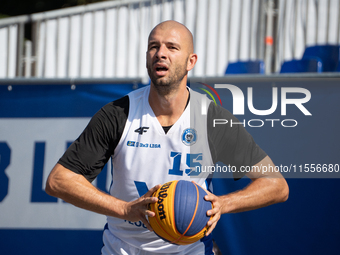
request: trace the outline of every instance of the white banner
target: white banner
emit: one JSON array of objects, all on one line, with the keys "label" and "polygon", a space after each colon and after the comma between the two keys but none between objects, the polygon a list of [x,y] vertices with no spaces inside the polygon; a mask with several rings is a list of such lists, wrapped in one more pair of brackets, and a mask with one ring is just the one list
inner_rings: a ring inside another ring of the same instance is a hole
[{"label": "white banner", "polygon": [[0,185],[5,188],[8,184],[7,192],[2,189],[2,200],[0,203],[0,228],[39,229],[103,229],[107,217],[78,208],[59,199],[48,196],[44,191],[46,180],[53,167],[62,155],[66,149],[68,144],[76,139],[89,122],[89,118],[9,118],[0,120],[0,164],[1,178]]}]

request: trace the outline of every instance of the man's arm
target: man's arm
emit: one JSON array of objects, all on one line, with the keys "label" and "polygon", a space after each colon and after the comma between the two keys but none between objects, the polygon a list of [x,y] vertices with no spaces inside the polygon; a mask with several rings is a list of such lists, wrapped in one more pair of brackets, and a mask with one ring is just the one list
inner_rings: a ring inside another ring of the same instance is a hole
[{"label": "man's arm", "polygon": [[128,202],[121,200],[99,190],[90,183],[84,176],[77,174],[66,168],[60,164],[56,164],[48,177],[45,190],[47,194],[63,199],[64,201],[72,204],[78,207],[98,213],[123,219],[134,222],[141,220],[148,229],[152,231],[152,229],[145,216],[153,217],[154,213],[146,209],[148,204],[157,202],[157,198],[150,196],[159,188],[159,184],[151,189],[143,196],[134,201]]},{"label": "man's arm", "polygon": [[252,210],[267,206],[273,204],[283,202],[288,199],[289,189],[286,181],[279,172],[268,172],[256,171],[263,169],[263,166],[271,167],[275,170],[275,166],[270,158],[267,156],[254,166],[252,171],[246,174],[251,179],[251,183],[243,189],[232,193],[221,196],[216,196],[210,193],[205,197],[206,201],[212,201],[214,209],[207,211],[208,216],[214,215],[212,219],[207,224],[211,226],[207,234],[208,236],[215,227],[222,213],[234,213]]}]

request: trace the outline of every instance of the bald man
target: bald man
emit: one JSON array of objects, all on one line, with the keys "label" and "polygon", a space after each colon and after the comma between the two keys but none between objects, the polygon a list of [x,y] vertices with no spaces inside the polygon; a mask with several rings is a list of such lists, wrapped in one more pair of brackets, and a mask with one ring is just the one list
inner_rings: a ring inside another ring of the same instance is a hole
[{"label": "bald man", "polygon": [[[157,198],[151,196],[162,184],[173,180],[194,180],[205,189],[209,188],[207,174],[192,179],[191,174],[182,170],[192,166],[187,164],[186,157],[194,152],[203,155],[199,163],[203,165],[214,165],[218,160],[227,164],[251,166],[262,165],[274,166],[271,160],[257,145],[241,124],[233,130],[209,129],[209,121],[213,118],[235,118],[230,112],[210,102],[207,113],[202,117],[201,110],[202,95],[189,89],[187,85],[187,74],[196,64],[197,56],[194,52],[192,33],[183,25],[174,21],[165,21],[156,26],[149,35],[146,59],[146,65],[151,81],[150,85],[132,92],[122,98],[107,104],[95,114],[81,135],[67,150],[50,173],[46,185],[46,192],[76,206],[98,213],[107,215],[107,223],[104,229],[102,254],[213,254],[211,233],[223,213],[238,212],[257,208],[286,200],[288,195],[288,186],[280,174],[276,173],[264,175],[256,172],[247,174],[252,181],[246,188],[235,193],[217,196],[209,192],[205,199],[213,203],[213,209],[206,212],[208,216],[214,216],[208,223],[209,229],[204,239],[191,245],[179,246],[164,241],[154,233],[148,221],[148,217],[154,217],[154,213],[148,210],[148,204],[157,202]],[[112,162],[112,183],[109,195],[97,189],[91,183],[101,171],[111,156]],[[186,140],[184,132],[197,132],[197,141]],[[179,165],[174,161],[173,152],[183,156]],[[193,122],[191,117],[197,115]]]}]

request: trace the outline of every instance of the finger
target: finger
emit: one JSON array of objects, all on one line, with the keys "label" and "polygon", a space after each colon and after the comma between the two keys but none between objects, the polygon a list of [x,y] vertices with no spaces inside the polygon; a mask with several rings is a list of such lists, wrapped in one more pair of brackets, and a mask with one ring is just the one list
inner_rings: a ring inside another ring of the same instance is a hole
[{"label": "finger", "polygon": [[156,215],[155,212],[149,210],[145,210],[144,212],[144,216],[145,215],[149,217],[154,217]]},{"label": "finger", "polygon": [[205,195],[204,198],[206,201],[211,201],[212,202],[217,200],[217,198],[214,194],[210,193],[207,194],[209,195]]},{"label": "finger", "polygon": [[207,223],[208,228],[209,227],[215,225],[216,225],[220,218],[220,214],[216,214],[211,218],[210,219]]},{"label": "finger", "polygon": [[207,211],[207,216],[211,216],[219,213],[220,209],[217,205],[216,207],[214,207],[211,209]]},{"label": "finger", "polygon": [[158,199],[157,197],[144,197],[146,198],[142,198],[140,202],[142,204],[146,205],[151,203],[155,203],[159,200]]},{"label": "finger", "polygon": [[213,224],[209,227],[207,233],[206,231],[206,236],[209,236],[211,234],[217,223],[216,221],[214,224]]},{"label": "finger", "polygon": [[153,231],[153,230],[151,226],[145,216],[143,215],[141,218],[141,220],[145,226],[146,226],[149,231]]},{"label": "finger", "polygon": [[158,185],[155,186],[149,190],[148,191],[144,196],[147,197],[151,197],[154,192],[158,190],[158,189],[162,186],[158,184]]}]

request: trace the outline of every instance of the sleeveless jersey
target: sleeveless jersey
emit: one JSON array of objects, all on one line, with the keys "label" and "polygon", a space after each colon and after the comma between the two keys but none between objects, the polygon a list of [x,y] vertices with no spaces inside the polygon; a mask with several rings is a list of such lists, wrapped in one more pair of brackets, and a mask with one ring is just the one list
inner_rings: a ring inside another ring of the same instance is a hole
[{"label": "sleeveless jersey", "polygon": [[[112,159],[113,178],[110,190],[110,194],[125,201],[132,201],[144,194],[155,185],[174,180],[182,180],[195,181],[204,188],[208,189],[206,181],[208,173],[200,173],[196,171],[196,166],[204,165],[209,166],[213,164],[208,142],[206,106],[202,108],[202,103],[207,106],[209,102],[206,96],[190,90],[190,101],[181,116],[166,134],[156,117],[148,102],[150,86],[128,93],[130,103],[128,116],[121,139],[115,149]],[[155,233],[148,231],[142,223],[134,223],[108,216],[108,229],[115,236],[132,246],[148,251],[167,253],[178,252],[191,247],[174,245],[162,241]]]}]

